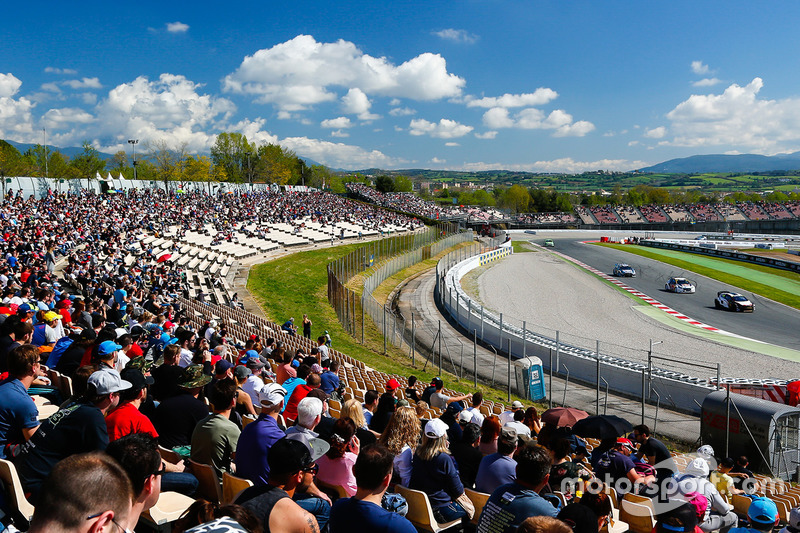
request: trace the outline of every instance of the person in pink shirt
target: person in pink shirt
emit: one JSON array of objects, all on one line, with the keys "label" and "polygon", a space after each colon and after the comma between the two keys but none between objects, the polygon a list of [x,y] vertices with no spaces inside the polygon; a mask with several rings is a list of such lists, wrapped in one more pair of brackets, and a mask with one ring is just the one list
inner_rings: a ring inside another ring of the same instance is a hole
[{"label": "person in pink shirt", "polygon": [[360,449],[359,439],[355,436],[356,424],[349,417],[341,417],[335,424],[329,440],[330,448],[326,454],[316,461],[319,469],[316,479],[330,485],[338,485],[343,487],[349,496],[355,495],[357,488],[356,480],[352,470]]}]

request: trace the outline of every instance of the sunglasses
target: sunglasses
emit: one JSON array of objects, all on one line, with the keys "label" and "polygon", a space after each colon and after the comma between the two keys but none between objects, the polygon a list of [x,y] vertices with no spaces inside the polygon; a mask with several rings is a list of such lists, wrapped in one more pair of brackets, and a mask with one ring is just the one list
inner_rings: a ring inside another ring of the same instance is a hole
[{"label": "sunglasses", "polygon": [[311,473],[315,475],[319,472],[319,468],[318,464],[314,463],[308,467],[303,469],[303,472],[307,473]]},{"label": "sunglasses", "polygon": [[161,464],[161,468],[155,471],[151,474],[146,477],[155,476],[161,476],[166,473],[166,463],[162,461]]},{"label": "sunglasses", "polygon": [[[132,530],[125,528],[120,524],[112,517],[111,520],[114,525],[123,533],[134,533]],[[89,520],[96,518],[103,514],[105,511],[88,516],[86,519]]]}]

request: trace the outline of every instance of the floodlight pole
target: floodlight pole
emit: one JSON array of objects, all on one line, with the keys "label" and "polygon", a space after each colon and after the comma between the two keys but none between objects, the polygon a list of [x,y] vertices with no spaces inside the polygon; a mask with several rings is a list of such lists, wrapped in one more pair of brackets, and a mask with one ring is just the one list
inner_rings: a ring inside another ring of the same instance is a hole
[{"label": "floodlight pole", "polygon": [[133,159],[132,164],[134,172],[134,180],[137,180],[137,172],[136,168],[137,164],[135,156],[135,147],[137,143],[138,145],[139,140],[137,139],[129,139],[127,142],[132,145],[133,153]]}]

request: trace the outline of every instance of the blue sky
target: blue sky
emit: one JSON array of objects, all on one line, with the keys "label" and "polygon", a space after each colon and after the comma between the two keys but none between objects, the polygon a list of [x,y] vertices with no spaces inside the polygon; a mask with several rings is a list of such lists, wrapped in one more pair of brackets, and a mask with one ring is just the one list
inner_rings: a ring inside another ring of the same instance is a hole
[{"label": "blue sky", "polygon": [[42,128],[47,127],[49,145],[76,146],[86,139],[103,151],[128,150],[128,138],[187,146],[191,152],[207,152],[219,131],[239,131],[255,142],[277,142],[302,155],[336,168],[425,168],[467,170],[497,169],[575,172],[600,169],[629,170],[676,157],[712,153],[780,153],[800,150],[800,90],[798,62],[800,6],[797,2],[640,2],[468,0],[385,3],[371,1],[329,2],[301,1],[280,3],[144,2],[13,3],[4,8],[5,26],[0,38],[0,137],[21,142],[42,142]]}]

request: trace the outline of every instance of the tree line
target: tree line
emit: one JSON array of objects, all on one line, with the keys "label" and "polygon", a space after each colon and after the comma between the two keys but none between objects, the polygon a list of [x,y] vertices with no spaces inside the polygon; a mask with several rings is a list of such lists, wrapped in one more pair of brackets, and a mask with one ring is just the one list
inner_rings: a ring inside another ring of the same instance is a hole
[{"label": "tree line", "polygon": [[61,179],[93,179],[97,173],[104,175],[109,172],[115,177],[121,175],[128,179],[163,181],[221,181],[237,183],[266,183],[282,185],[303,185],[340,192],[345,192],[342,178],[323,165],[309,165],[292,151],[277,144],[260,144],[249,142],[244,134],[224,132],[219,134],[208,156],[189,153],[186,143],[171,143],[162,139],[143,143],[134,160],[131,154],[122,149],[107,159],[87,141],[83,142],[81,152],[70,157],[53,148],[37,144],[23,152],[5,141],[0,140],[0,176],[9,177],[19,176],[46,177]]}]

